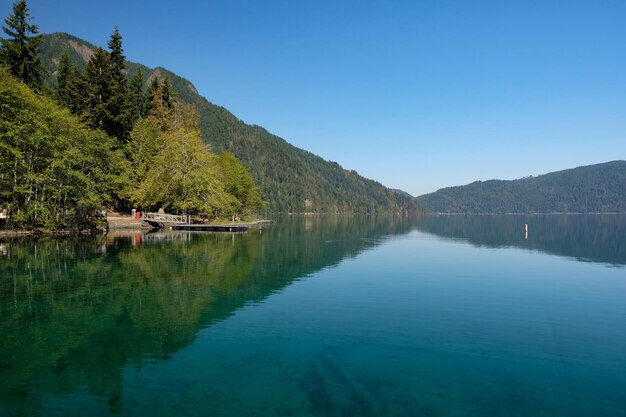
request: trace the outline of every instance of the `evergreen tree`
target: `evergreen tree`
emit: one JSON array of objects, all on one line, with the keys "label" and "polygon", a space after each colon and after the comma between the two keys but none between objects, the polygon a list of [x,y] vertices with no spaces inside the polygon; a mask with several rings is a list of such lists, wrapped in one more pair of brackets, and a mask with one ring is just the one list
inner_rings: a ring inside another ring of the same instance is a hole
[{"label": "evergreen tree", "polygon": [[130,111],[131,125],[134,125],[139,118],[145,118],[147,115],[147,102],[144,95],[143,88],[144,87],[143,80],[143,74],[140,67],[130,82],[128,88],[128,100],[130,107]]},{"label": "evergreen tree", "polygon": [[54,96],[60,105],[69,109],[72,114],[80,116],[86,111],[87,105],[87,99],[85,93],[88,89],[83,75],[71,62],[67,48],[61,55],[57,73],[57,82],[54,91]]},{"label": "evergreen tree", "polygon": [[122,41],[122,37],[117,26],[116,26],[113,33],[111,35],[108,45],[110,52],[110,60],[112,71],[113,76],[118,83],[125,86],[125,57],[123,52]]},{"label": "evergreen tree", "polygon": [[101,129],[108,133],[113,130],[111,124],[112,115],[108,113],[107,104],[111,94],[109,55],[104,49],[98,48],[89,61],[85,70],[85,79],[86,107],[84,115],[86,121],[91,127]]},{"label": "evergreen tree", "polygon": [[146,91],[146,102],[151,102],[155,92],[156,91],[160,84],[158,77],[154,76],[150,81]]},{"label": "evergreen tree", "polygon": [[174,107],[174,101],[169,88],[169,82],[166,77],[165,82],[159,82],[155,76],[152,81],[147,93],[149,99],[148,104],[148,115],[149,115],[155,118],[161,130],[165,132],[170,129],[173,121]]},{"label": "evergreen tree", "polygon": [[164,107],[168,109],[173,109],[175,100],[174,95],[172,91],[170,79],[166,77],[161,81],[154,75],[147,89],[146,94],[148,106],[148,111],[152,110],[156,107]]},{"label": "evergreen tree", "polygon": [[31,18],[28,7],[25,0],[21,0],[13,4],[13,13],[4,19],[6,24],[1,27],[9,39],[1,39],[0,58],[3,63],[7,66],[11,74],[18,79],[36,89],[42,89],[45,70],[39,59],[38,53],[38,49],[41,39],[41,35],[37,35],[39,26],[28,23]]},{"label": "evergreen tree", "polygon": [[70,108],[70,102],[69,85],[72,75],[75,70],[70,60],[69,54],[66,48],[61,55],[57,73],[57,81],[56,88],[54,92],[55,98],[57,99],[58,103],[65,107]]},{"label": "evergreen tree", "polygon": [[161,97],[163,104],[163,106],[168,108],[171,109],[174,107],[174,98],[171,89],[171,83],[168,77],[165,77],[162,84],[162,93],[161,91],[162,97]]},{"label": "evergreen tree", "polygon": [[110,51],[109,56],[110,86],[110,91],[111,95],[107,101],[107,109],[111,117],[108,133],[117,138],[120,142],[125,143],[128,141],[133,122],[133,110],[128,93],[128,87],[125,74],[126,74],[125,59],[122,44],[122,37],[117,26],[111,36],[108,45]]},{"label": "evergreen tree", "polygon": [[84,73],[72,66],[69,72],[65,89],[64,97],[67,101],[67,104],[61,103],[61,104],[65,105],[74,115],[81,116],[87,111],[89,98],[85,92],[89,91]]},{"label": "evergreen tree", "polygon": [[111,50],[110,54],[99,47],[89,61],[85,71],[85,85],[88,96],[85,117],[90,126],[101,129],[111,136],[117,138],[119,143],[124,143],[128,141],[133,121],[133,108],[128,92],[128,88],[125,76],[125,59],[122,47],[122,39],[117,27],[112,35],[108,45]]}]

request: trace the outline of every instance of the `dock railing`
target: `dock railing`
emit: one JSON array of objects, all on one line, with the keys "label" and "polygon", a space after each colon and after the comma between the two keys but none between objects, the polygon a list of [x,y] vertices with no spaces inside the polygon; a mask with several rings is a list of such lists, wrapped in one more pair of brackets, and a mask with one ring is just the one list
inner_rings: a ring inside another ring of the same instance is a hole
[{"label": "dock railing", "polygon": [[141,219],[148,221],[152,221],[162,223],[183,224],[187,224],[189,220],[188,221],[188,216],[184,215],[177,215],[162,213],[142,213]]}]

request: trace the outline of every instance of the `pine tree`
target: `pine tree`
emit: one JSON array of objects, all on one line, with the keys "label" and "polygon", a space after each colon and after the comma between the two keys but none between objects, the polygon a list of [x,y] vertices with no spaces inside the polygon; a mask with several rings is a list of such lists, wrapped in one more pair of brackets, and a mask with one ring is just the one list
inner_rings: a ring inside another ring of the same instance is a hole
[{"label": "pine tree", "polygon": [[85,93],[87,91],[85,79],[83,75],[72,63],[67,49],[62,53],[57,71],[57,82],[54,91],[54,97],[60,105],[69,109],[72,114],[80,116],[86,111],[87,107],[88,98]]},{"label": "pine tree", "polygon": [[162,84],[162,96],[163,106],[168,107],[166,108],[172,109],[174,106],[174,99],[173,95],[171,91],[171,84],[168,77],[165,77]]},{"label": "pine tree", "polygon": [[111,95],[108,100],[107,105],[108,112],[111,116],[109,133],[123,143],[128,141],[133,122],[133,107],[128,94],[128,87],[125,75],[126,74],[125,59],[122,44],[122,37],[117,26],[114,31],[111,35],[108,45],[110,51],[109,55],[110,89]]},{"label": "pine tree", "polygon": [[38,57],[38,50],[41,39],[41,35],[36,35],[39,31],[38,26],[27,22],[32,19],[30,15],[28,7],[25,0],[21,0],[13,4],[13,14],[9,15],[5,20],[6,26],[2,26],[3,31],[8,35],[9,39],[1,39],[0,59],[8,68],[11,74],[23,82],[36,89],[41,89],[43,85],[45,70]]},{"label": "pine tree", "polygon": [[146,93],[146,102],[151,102],[155,92],[159,86],[160,84],[158,77],[154,76],[153,76],[147,88]]},{"label": "pine tree", "polygon": [[143,73],[139,68],[131,80],[128,87],[128,94],[129,98],[128,100],[131,108],[130,112],[131,118],[131,125],[134,125],[135,121],[140,118],[145,118],[147,115],[147,104],[143,90]]},{"label": "pine tree", "polygon": [[123,52],[122,41],[122,37],[117,26],[116,26],[113,33],[111,35],[108,45],[110,52],[110,61],[113,75],[120,84],[125,84],[125,57]]},{"label": "pine tree", "polygon": [[76,71],[70,60],[68,51],[66,48],[61,55],[57,73],[57,82],[55,92],[55,97],[58,103],[65,107],[70,107],[70,102],[69,85],[73,72]]},{"label": "pine tree", "polygon": [[89,90],[87,84],[85,74],[72,66],[72,69],[69,73],[66,86],[66,90],[64,98],[67,99],[66,107],[70,110],[72,114],[79,116],[83,116],[88,108],[89,96],[84,93]]},{"label": "pine tree", "polygon": [[111,91],[109,55],[104,49],[98,48],[89,61],[85,70],[86,109],[84,116],[87,122],[91,127],[101,129],[110,134],[112,130],[111,123],[111,118],[106,105],[111,95]]},{"label": "pine tree", "polygon": [[117,138],[120,145],[128,141],[133,122],[132,113],[132,106],[128,92],[128,87],[125,76],[125,59],[122,47],[122,38],[117,27],[112,35],[108,45],[111,50],[110,54],[99,47],[87,65],[85,72],[86,91],[88,92],[88,102],[85,117],[90,126],[101,129],[111,136]]},{"label": "pine tree", "polygon": [[154,77],[146,93],[148,100],[148,115],[153,116],[163,132],[169,130],[173,121],[174,109],[174,99],[170,91],[170,84],[167,78],[161,83],[156,77]]}]

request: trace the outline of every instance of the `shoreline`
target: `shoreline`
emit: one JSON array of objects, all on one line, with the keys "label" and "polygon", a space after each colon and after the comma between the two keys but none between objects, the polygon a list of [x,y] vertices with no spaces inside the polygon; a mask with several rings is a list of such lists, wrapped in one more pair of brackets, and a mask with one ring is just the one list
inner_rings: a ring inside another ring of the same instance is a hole
[{"label": "shoreline", "polygon": [[[76,236],[101,235],[105,236],[110,233],[121,232],[148,232],[154,229],[146,223],[140,219],[125,217],[125,218],[107,222],[108,226],[107,230],[93,230],[76,231],[64,230],[48,231],[26,230],[0,230],[0,238],[38,237]],[[205,226],[231,226],[233,225],[252,228],[273,222],[267,218],[248,222],[224,223],[206,223]],[[168,228],[160,230],[170,230]]]},{"label": "shoreline", "polygon": [[[128,217],[121,218],[121,216],[115,221],[107,221],[108,227],[106,230],[88,230],[78,231],[62,230],[48,231],[26,230],[0,230],[0,238],[5,238],[57,236],[73,236],[106,235],[112,232],[148,232],[154,229],[140,219],[136,219]],[[557,213],[553,212],[549,213],[439,213],[427,212],[422,215],[429,216],[454,217],[469,217],[474,216],[478,217],[493,216],[579,216],[626,215],[626,212],[604,212],[582,213]],[[222,223],[204,223],[205,226],[240,226],[252,228],[273,222],[273,220],[267,219],[261,219],[248,222]],[[171,228],[160,229],[167,230]]]},{"label": "shoreline", "polygon": [[7,237],[30,237],[35,236],[39,237],[50,236],[83,236],[92,235],[107,234],[100,231],[69,231],[65,230],[49,231],[39,231],[17,230],[0,230],[0,238]]}]

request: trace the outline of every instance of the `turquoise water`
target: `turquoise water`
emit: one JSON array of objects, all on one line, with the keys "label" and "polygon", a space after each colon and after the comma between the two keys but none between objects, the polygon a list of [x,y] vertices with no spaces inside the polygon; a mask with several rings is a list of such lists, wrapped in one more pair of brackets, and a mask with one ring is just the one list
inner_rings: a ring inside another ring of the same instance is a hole
[{"label": "turquoise water", "polygon": [[[626,216],[508,217],[429,217],[411,220],[298,218],[281,221],[267,228],[244,234],[163,233],[84,238],[5,239],[0,242],[0,416],[9,416],[457,416],[626,416]],[[523,223],[529,223],[529,237],[524,238]]]}]

